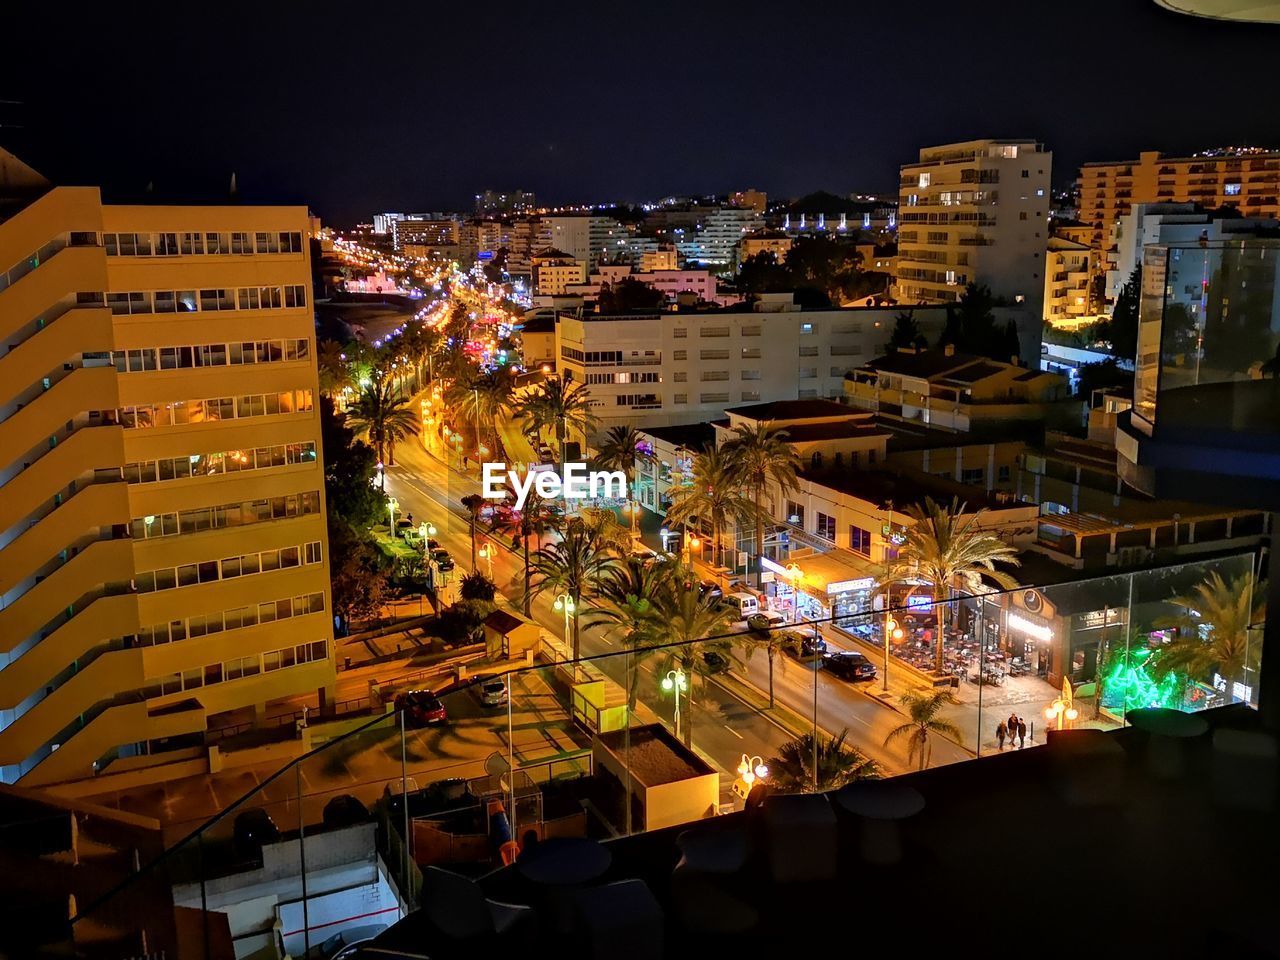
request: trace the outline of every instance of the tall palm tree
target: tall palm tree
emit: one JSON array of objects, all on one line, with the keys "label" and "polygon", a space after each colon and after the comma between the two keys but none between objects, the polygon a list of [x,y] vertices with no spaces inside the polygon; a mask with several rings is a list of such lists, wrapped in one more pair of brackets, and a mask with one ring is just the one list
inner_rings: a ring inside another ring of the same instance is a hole
[{"label": "tall palm tree", "polygon": [[1265,582],[1256,584],[1252,570],[1227,582],[1216,569],[1188,594],[1168,601],[1184,608],[1183,615],[1158,621],[1157,626],[1178,628],[1179,634],[1175,640],[1158,650],[1151,667],[1158,678],[1175,671],[1200,679],[1210,679],[1214,671],[1226,681],[1226,703],[1235,702],[1235,682],[1244,682],[1247,670],[1255,669],[1260,655],[1260,643],[1249,644],[1249,625],[1261,622],[1265,615]]},{"label": "tall palm tree", "polygon": [[782,496],[796,489],[800,462],[798,455],[786,442],[787,431],[773,427],[767,422],[757,422],[752,425],[739,425],[724,446],[733,466],[733,475],[739,483],[751,491],[755,515],[755,552],[756,584],[760,587],[764,549],[764,519],[763,498],[765,490],[771,481],[779,487]]},{"label": "tall palm tree", "polygon": [[[375,448],[379,461],[386,466],[394,466],[394,450],[396,443],[418,434],[420,430],[420,420],[408,406],[408,399],[396,395],[394,388],[389,381],[369,385],[358,396],[348,416],[349,425],[359,434],[364,435]],[[385,492],[385,468],[380,483]]]},{"label": "tall palm tree", "polygon": [[522,594],[522,603],[526,617],[531,616],[531,541],[537,540],[537,549],[541,549],[541,537],[559,527],[560,515],[547,501],[539,497],[531,490],[522,509],[515,509],[515,498],[512,494],[503,507],[494,511],[492,528],[511,536],[523,553],[523,568],[524,586]]},{"label": "tall palm tree", "polygon": [[618,563],[617,551],[613,545],[602,538],[581,519],[575,517],[566,524],[562,537],[559,541],[542,546],[533,558],[533,575],[531,590],[534,596],[548,591],[566,595],[572,600],[571,627],[571,642],[572,658],[575,663],[580,659],[580,622],[583,598],[593,592],[599,583]]},{"label": "tall palm tree", "polygon": [[777,755],[767,761],[769,784],[784,792],[820,792],[836,789],[856,780],[875,779],[881,776],[879,764],[853,747],[845,745],[849,731],[845,727],[836,738],[819,736],[817,747],[817,777],[814,776],[814,735],[810,733],[784,744]]},{"label": "tall palm tree", "polygon": [[482,511],[488,502],[485,498],[478,494],[469,494],[461,498],[461,503],[468,515],[469,525],[471,556],[471,567],[473,571],[477,569],[477,547],[476,540],[477,526]]},{"label": "tall palm tree", "polygon": [[497,372],[481,373],[475,372],[468,380],[455,380],[445,392],[445,403],[460,416],[473,424],[477,453],[482,445],[481,435],[482,429],[487,429],[493,440],[491,451],[496,453],[498,445],[497,434],[497,419],[509,411],[512,394],[511,376]]},{"label": "tall palm tree", "polygon": [[[685,719],[683,737],[686,746],[692,746],[691,729],[695,693],[704,688],[713,669],[706,655],[711,654],[730,661],[737,661],[735,638],[722,636],[733,620],[733,614],[718,605],[713,597],[698,590],[695,579],[687,569],[682,569],[655,597],[655,615],[659,621],[660,663],[657,674],[664,677],[672,670],[679,670],[687,680]],[[681,695],[678,688],[674,691],[677,698]]]},{"label": "tall palm tree", "polygon": [[932,737],[937,734],[959,741],[962,733],[954,723],[938,715],[943,705],[958,702],[949,690],[932,690],[927,692],[912,691],[902,695],[900,701],[907,709],[909,720],[889,732],[884,741],[886,747],[899,739],[908,738],[908,762],[919,762],[919,770],[925,770],[931,758]]},{"label": "tall palm tree", "polygon": [[767,658],[769,676],[768,681],[769,703],[771,709],[775,706],[774,673],[776,662],[781,664],[781,673],[785,674],[787,662],[785,656],[781,661],[776,660],[779,653],[798,653],[802,641],[797,634],[787,631],[774,629],[762,633],[753,631],[743,634],[742,645],[746,652],[748,659],[757,651],[763,651]]},{"label": "tall palm tree", "polygon": [[356,381],[352,371],[352,365],[349,361],[343,345],[335,341],[327,340],[320,343],[317,354],[317,360],[319,383],[322,394],[334,400],[346,390],[355,386]]},{"label": "tall palm tree", "polygon": [[595,461],[600,469],[622,471],[627,478],[632,532],[636,534],[638,517],[637,512],[638,491],[637,486],[637,469],[639,464],[652,462],[653,455],[640,447],[641,439],[639,432],[632,425],[613,426],[608,430],[596,452]]},{"label": "tall palm tree", "polygon": [[581,384],[557,376],[540,382],[520,400],[516,411],[526,420],[526,435],[536,441],[544,430],[551,430],[556,440],[559,465],[563,472],[567,437],[574,428],[585,434],[593,428],[598,419],[590,410],[588,389]]},{"label": "tall palm tree", "polygon": [[717,566],[723,566],[724,543],[722,533],[726,528],[736,531],[738,527],[754,523],[757,518],[756,505],[743,491],[731,450],[714,447],[693,457],[691,483],[671,489],[671,504],[666,513],[668,523],[686,525],[697,518],[709,523],[712,529],[713,558]]},{"label": "tall palm tree", "polygon": [[679,576],[675,561],[665,559],[651,560],[647,557],[631,554],[626,557],[604,577],[600,584],[598,594],[603,604],[588,612],[585,623],[589,627],[602,624],[618,626],[622,629],[621,643],[629,652],[628,707],[634,712],[637,700],[641,675],[640,664],[656,652],[653,646],[661,640],[663,624],[659,616],[659,599],[670,587],[673,577]]},{"label": "tall palm tree", "polygon": [[947,604],[956,590],[977,596],[987,591],[982,580],[989,579],[1007,590],[1018,584],[1013,576],[995,566],[996,561],[1018,566],[1019,562],[1015,548],[979,526],[984,511],[966,513],[965,505],[955,498],[947,509],[926,496],[923,506],[913,505],[904,512],[911,522],[897,559],[888,564],[886,583],[923,580],[930,584],[938,623],[935,668],[941,674],[943,667]]}]

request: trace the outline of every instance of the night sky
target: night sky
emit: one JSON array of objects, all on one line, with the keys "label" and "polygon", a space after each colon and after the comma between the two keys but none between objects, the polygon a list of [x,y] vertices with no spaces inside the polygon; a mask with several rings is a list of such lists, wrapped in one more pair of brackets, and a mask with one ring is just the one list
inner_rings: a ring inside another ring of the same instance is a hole
[{"label": "night sky", "polygon": [[152,182],[157,200],[224,193],[233,170],[245,201],[307,202],[328,221],[348,224],[378,211],[469,208],[472,194],[486,187],[534,189],[543,202],[639,201],[679,193],[713,193],[754,186],[776,194],[895,190],[897,166],[925,145],[983,136],[1039,138],[1055,151],[1055,184],[1066,184],[1082,161],[1133,158],[1141,148],[1181,153],[1222,144],[1280,145],[1275,99],[1278,29],[1178,17],[1145,0],[999,0],[815,3],[609,2],[346,4],[261,0],[254,4],[168,3],[152,12],[109,3],[77,16],[70,5],[27,3],[6,13],[0,72],[0,103],[0,142],[61,183],[100,183],[112,199],[138,198]]}]

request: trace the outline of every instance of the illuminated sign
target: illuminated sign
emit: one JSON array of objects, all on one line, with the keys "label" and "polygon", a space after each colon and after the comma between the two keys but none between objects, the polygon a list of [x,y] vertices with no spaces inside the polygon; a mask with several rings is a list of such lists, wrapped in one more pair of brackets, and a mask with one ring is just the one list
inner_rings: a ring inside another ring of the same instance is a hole
[{"label": "illuminated sign", "polygon": [[771,571],[784,577],[789,578],[791,574],[786,567],[766,557],[760,557],[761,566],[766,570]]},{"label": "illuminated sign", "polygon": [[865,590],[871,589],[875,583],[873,578],[868,577],[864,578],[832,582],[827,585],[826,591],[828,595],[836,594],[848,591]]},{"label": "illuminated sign", "polygon": [[1009,613],[1007,620],[1007,624],[1010,629],[1019,631],[1039,640],[1046,641],[1052,640],[1054,635],[1050,627],[1024,618],[1017,614]]},{"label": "illuminated sign", "polygon": [[932,597],[926,594],[913,594],[908,596],[906,605],[908,609],[926,609],[931,608],[933,601]]}]

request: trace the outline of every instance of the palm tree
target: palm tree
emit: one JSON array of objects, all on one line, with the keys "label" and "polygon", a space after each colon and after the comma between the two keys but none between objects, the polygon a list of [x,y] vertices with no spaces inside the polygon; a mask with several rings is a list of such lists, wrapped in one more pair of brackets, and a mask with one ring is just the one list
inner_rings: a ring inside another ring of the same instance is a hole
[{"label": "palm tree", "polygon": [[697,518],[709,523],[712,529],[713,557],[717,566],[723,566],[723,545],[722,531],[753,523],[757,518],[756,507],[752,500],[744,494],[730,450],[714,447],[693,457],[691,483],[671,489],[671,504],[666,513],[668,523],[688,525]]},{"label": "palm tree", "polygon": [[326,340],[320,343],[317,355],[318,376],[321,393],[335,401],[347,388],[353,388],[356,384],[352,371],[352,366],[348,359],[343,346],[335,341]]},{"label": "palm tree", "polygon": [[495,372],[483,374],[477,372],[468,380],[455,380],[445,392],[445,403],[459,415],[473,424],[477,454],[482,446],[481,433],[482,427],[487,427],[493,439],[492,451],[497,452],[497,419],[509,410],[512,393],[510,376]]},{"label": "palm tree", "polygon": [[655,654],[654,645],[661,640],[662,622],[658,615],[659,597],[669,588],[673,577],[679,575],[675,561],[660,559],[655,561],[643,556],[632,554],[627,556],[604,577],[599,586],[598,595],[604,603],[588,612],[585,623],[589,627],[605,623],[622,627],[621,643],[629,652],[628,707],[634,711],[638,697],[641,662]]},{"label": "palm tree", "polygon": [[817,747],[817,777],[814,776],[814,735],[810,733],[784,744],[777,755],[767,761],[769,784],[784,792],[820,792],[837,789],[855,780],[875,779],[881,777],[880,764],[845,743],[849,732],[845,727],[837,737],[824,739],[819,736]]},{"label": "palm tree", "polygon": [[1235,682],[1244,682],[1247,670],[1256,669],[1261,645],[1249,643],[1249,625],[1261,622],[1265,614],[1265,582],[1256,584],[1252,570],[1227,582],[1218,571],[1213,571],[1205,580],[1195,586],[1189,594],[1173,598],[1169,602],[1185,608],[1183,615],[1158,621],[1157,626],[1178,628],[1178,638],[1157,651],[1151,667],[1158,678],[1175,671],[1201,679],[1210,678],[1215,671],[1226,683],[1225,700],[1229,704],[1235,701]]},{"label": "palm tree", "polygon": [[[799,651],[801,641],[798,635],[789,631],[777,630],[770,630],[764,633],[752,631],[743,635],[742,643],[749,659],[758,650],[763,650],[767,657],[769,676],[769,708],[775,707],[774,672],[778,653],[789,652],[794,653]],[[787,661],[784,657],[780,662],[782,666],[781,672],[785,675]]]},{"label": "palm tree", "polygon": [[1017,550],[994,535],[981,529],[980,522],[984,512],[965,513],[965,505],[954,499],[948,510],[926,496],[923,506],[913,505],[904,512],[912,522],[897,559],[888,564],[886,583],[923,579],[930,584],[938,622],[935,670],[942,673],[947,604],[956,589],[975,596],[987,591],[983,581],[986,577],[1002,588],[1009,589],[1017,585],[1016,578],[994,566],[996,560],[1018,566]]},{"label": "palm tree", "polygon": [[556,440],[559,465],[563,472],[568,434],[575,428],[584,434],[590,431],[598,420],[589,408],[589,392],[585,386],[559,377],[541,381],[520,400],[516,411],[526,420],[526,435],[536,441],[544,429],[553,431]]},{"label": "palm tree", "polygon": [[782,496],[796,489],[800,461],[798,455],[785,441],[788,432],[773,427],[767,422],[757,422],[752,425],[739,425],[724,446],[733,466],[733,475],[740,484],[752,491],[755,519],[755,560],[757,587],[761,585],[762,561],[764,551],[764,521],[763,498],[765,489],[771,481],[779,487]]},{"label": "palm tree", "polygon": [[607,470],[619,470],[626,476],[629,496],[632,535],[637,533],[637,464],[652,462],[652,454],[640,448],[641,438],[639,433],[632,425],[610,427],[596,453],[595,460],[598,467]]},{"label": "palm tree", "polygon": [[[394,466],[394,452],[395,444],[419,433],[420,423],[418,418],[408,406],[408,399],[396,395],[389,381],[369,385],[358,396],[349,415],[349,425],[359,434],[364,435],[375,448],[379,461],[387,466]],[[385,468],[380,483],[385,492]]]},{"label": "palm tree", "polygon": [[467,512],[469,520],[469,525],[471,556],[471,569],[476,571],[477,563],[477,548],[476,541],[477,525],[481,512],[488,501],[479,494],[472,494],[462,497],[460,502]]},{"label": "palm tree", "polygon": [[900,701],[907,709],[910,720],[890,731],[883,742],[886,747],[899,739],[908,738],[908,762],[914,762],[918,759],[920,770],[925,770],[931,757],[932,735],[940,735],[956,740],[961,739],[961,732],[954,723],[937,715],[943,705],[958,702],[949,690],[932,690],[927,692],[909,692],[901,696]]},{"label": "palm tree", "polygon": [[560,514],[545,500],[539,497],[531,490],[522,509],[516,511],[514,495],[510,496],[503,508],[494,511],[492,529],[506,533],[523,552],[523,565],[524,587],[522,594],[523,609],[526,617],[531,616],[531,582],[530,543],[536,536],[538,543],[536,549],[540,549],[542,536],[558,528],[560,523]]},{"label": "palm tree", "polygon": [[531,588],[533,596],[550,591],[565,595],[572,601],[571,626],[571,642],[572,658],[575,663],[580,659],[580,618],[583,598],[594,590],[601,581],[619,563],[615,547],[601,538],[581,518],[573,518],[567,523],[561,540],[541,547],[533,558],[533,577]]},{"label": "palm tree", "polygon": [[[708,678],[714,671],[706,655],[711,654],[725,660],[736,661],[735,638],[722,636],[734,617],[727,609],[719,606],[713,597],[698,590],[692,574],[686,568],[678,567],[676,572],[654,599],[661,659],[657,675],[664,676],[674,669],[680,671],[686,679],[687,687],[685,720],[683,738],[686,746],[691,746],[692,716],[695,692],[705,687]],[[677,687],[675,697],[681,696]]]}]

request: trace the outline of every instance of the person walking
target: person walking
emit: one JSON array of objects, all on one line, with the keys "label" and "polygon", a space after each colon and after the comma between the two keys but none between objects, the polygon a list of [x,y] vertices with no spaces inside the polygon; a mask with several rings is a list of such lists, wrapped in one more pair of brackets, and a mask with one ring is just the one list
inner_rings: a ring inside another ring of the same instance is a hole
[{"label": "person walking", "polygon": [[1019,749],[1024,748],[1027,731],[1027,726],[1025,722],[1022,718],[1018,718],[1017,730],[1019,742]]},{"label": "person walking", "polygon": [[1003,750],[1007,732],[1006,722],[1002,720],[998,724],[996,730],[996,735],[999,746],[999,750]]},{"label": "person walking", "polygon": [[1011,746],[1012,748],[1012,742],[1016,737],[1017,732],[1018,716],[1012,711],[1007,721],[1007,731]]}]

